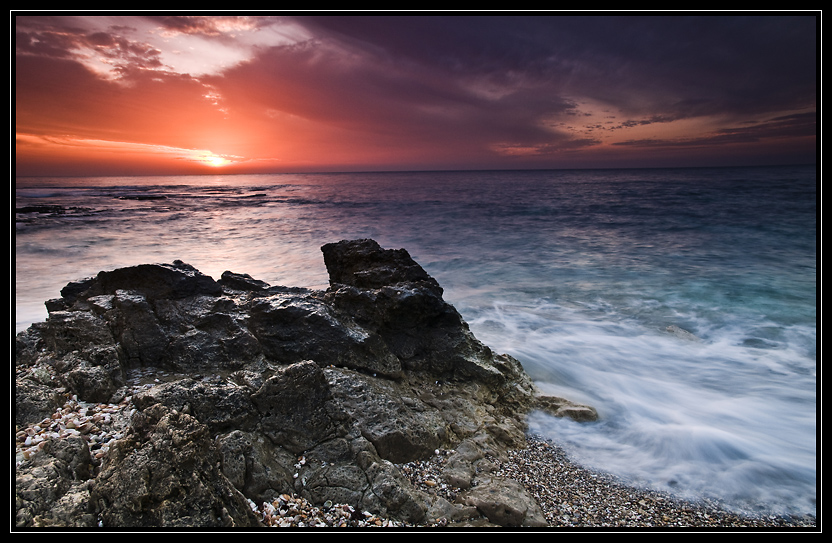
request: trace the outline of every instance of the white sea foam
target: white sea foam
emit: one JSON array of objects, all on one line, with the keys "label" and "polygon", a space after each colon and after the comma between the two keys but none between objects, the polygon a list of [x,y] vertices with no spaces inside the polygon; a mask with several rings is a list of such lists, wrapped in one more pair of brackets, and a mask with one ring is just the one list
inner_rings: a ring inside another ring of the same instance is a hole
[{"label": "white sea foam", "polygon": [[815,468],[815,379],[812,361],[782,341],[776,349],[745,346],[736,330],[704,341],[690,341],[656,328],[644,328],[636,322],[612,322],[576,309],[545,304],[527,308],[513,304],[499,304],[490,311],[484,311],[471,324],[473,332],[493,348],[518,357],[543,391],[593,405],[599,411],[599,423],[581,424],[536,413],[530,420],[531,430],[558,441],[581,463],[618,474],[630,481],[693,498],[715,497],[738,509],[779,508],[779,512],[802,513],[814,510]]}]

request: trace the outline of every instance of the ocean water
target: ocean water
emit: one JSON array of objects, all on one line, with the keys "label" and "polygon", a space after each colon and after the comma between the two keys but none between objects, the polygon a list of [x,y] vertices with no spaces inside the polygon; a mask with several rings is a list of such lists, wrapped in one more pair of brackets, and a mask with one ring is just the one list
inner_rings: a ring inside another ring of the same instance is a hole
[{"label": "ocean water", "polygon": [[[715,498],[734,510],[815,515],[817,459],[816,266],[816,171],[814,166],[751,168],[429,172],[94,178],[17,178],[16,187],[15,276],[16,332],[46,317],[43,301],[57,297],[65,283],[121,266],[181,259],[217,279],[226,270],[248,274],[274,285],[326,288],[328,280],[319,246],[343,239],[371,237],[387,248],[405,248],[445,288],[444,298],[459,310],[481,342],[518,358],[542,391],[596,406],[601,420],[585,424],[533,413],[529,428],[554,440],[578,463],[614,474],[632,484],[669,491],[684,498]],[[668,332],[669,325],[679,327],[696,337]]]}]

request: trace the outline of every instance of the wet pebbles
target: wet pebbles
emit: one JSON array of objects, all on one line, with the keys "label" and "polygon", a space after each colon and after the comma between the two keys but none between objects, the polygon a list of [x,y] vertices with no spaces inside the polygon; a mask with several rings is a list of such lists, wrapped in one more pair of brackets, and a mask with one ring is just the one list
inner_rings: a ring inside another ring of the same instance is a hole
[{"label": "wet pebbles", "polygon": [[502,463],[499,474],[513,478],[523,484],[539,503],[550,526],[615,528],[622,527],[664,527],[668,528],[691,527],[698,528],[745,527],[757,528],[816,527],[815,517],[787,518],[767,515],[745,516],[732,513],[716,504],[685,502],[665,493],[635,488],[622,484],[610,476],[584,469],[571,463],[559,447],[533,436],[529,438],[527,449],[510,451],[508,461]]}]

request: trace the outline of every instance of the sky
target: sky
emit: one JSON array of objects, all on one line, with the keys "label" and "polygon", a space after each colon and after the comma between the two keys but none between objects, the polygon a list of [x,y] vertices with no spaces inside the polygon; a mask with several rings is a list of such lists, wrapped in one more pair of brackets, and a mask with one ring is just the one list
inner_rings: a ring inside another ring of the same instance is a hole
[{"label": "sky", "polygon": [[15,175],[138,175],[420,170],[730,166],[815,163],[817,152],[817,64],[819,13],[713,15],[679,14],[570,15],[556,12],[514,15],[171,16],[156,14],[82,16],[69,13],[58,15],[11,15],[15,26]]}]

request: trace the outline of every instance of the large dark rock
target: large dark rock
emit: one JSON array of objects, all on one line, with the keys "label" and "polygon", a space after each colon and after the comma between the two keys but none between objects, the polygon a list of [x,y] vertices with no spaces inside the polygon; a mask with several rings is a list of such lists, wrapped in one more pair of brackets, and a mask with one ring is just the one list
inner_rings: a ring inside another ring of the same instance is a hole
[{"label": "large dark rock", "polygon": [[442,288],[403,250],[385,250],[371,239],[326,244],[322,249],[331,284],[325,298],[339,313],[349,315],[358,324],[382,338],[390,351],[398,358],[407,370],[424,371],[443,378],[472,378],[501,381],[506,377],[494,366],[492,352],[473,337],[461,316],[455,308],[442,299]]},{"label": "large dark rock", "polygon": [[175,300],[198,295],[218,296],[222,294],[222,287],[210,277],[202,274],[196,269],[189,265],[177,260],[172,264],[147,264],[113,270],[100,272],[89,290],[83,293],[87,296],[99,294],[112,294],[121,289],[139,293],[150,299],[171,299]]},{"label": "large dark rock", "polygon": [[376,289],[401,284],[416,285],[429,288],[440,297],[443,291],[438,283],[419,265],[413,260],[405,249],[391,250],[382,249],[376,241],[369,239],[363,239],[327,244],[322,247],[324,262],[330,277],[330,284],[341,284],[364,289]]},{"label": "large dark rock", "polygon": [[[453,503],[413,486],[395,465],[432,456],[436,449],[457,449],[447,464],[446,481],[461,489],[473,487],[485,457],[524,445],[525,413],[536,406],[535,389],[517,359],[495,354],[473,336],[459,313],[442,299],[443,289],[403,250],[386,250],[370,239],[326,244],[322,249],[331,284],[326,291],[272,286],[241,273],[225,272],[218,283],[185,263],[142,265],[110,271],[67,285],[58,299],[48,301],[49,319],[18,335],[16,342],[18,440],[32,441],[35,425],[64,421],[66,409],[58,411],[66,398],[99,404],[118,403],[126,423],[111,441],[98,437],[74,456],[92,461],[93,468],[71,467],[53,455],[57,444],[22,450],[17,470],[17,522],[18,526],[88,524],[94,520],[105,526],[256,526],[248,500],[258,504],[289,492],[319,504],[329,500],[412,522],[422,522],[430,512],[456,519],[484,514],[492,524],[530,525],[539,522],[531,504],[511,506],[523,492],[518,486],[489,483],[488,492],[470,492],[463,503]],[[143,387],[127,378],[139,370],[159,377]],[[570,404],[563,414],[588,412]]]},{"label": "large dark rock", "polygon": [[267,358],[284,363],[293,363],[311,359],[322,366],[333,365],[353,368],[397,378],[401,373],[401,365],[398,359],[391,353],[378,335],[363,329],[354,323],[347,315],[339,316],[323,301],[307,293],[301,295],[279,293],[258,300],[250,306],[248,327]]}]

